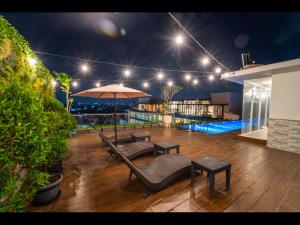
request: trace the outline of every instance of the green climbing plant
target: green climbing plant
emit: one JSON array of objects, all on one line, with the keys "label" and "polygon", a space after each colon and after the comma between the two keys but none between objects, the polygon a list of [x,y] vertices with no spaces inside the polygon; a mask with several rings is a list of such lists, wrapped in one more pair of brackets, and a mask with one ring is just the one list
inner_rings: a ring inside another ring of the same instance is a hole
[{"label": "green climbing plant", "polygon": [[63,106],[55,97],[55,91],[52,84],[53,78],[49,71],[38,58],[35,53],[30,47],[28,42],[18,32],[4,17],[0,16],[0,212],[15,211],[23,211],[30,203],[38,189],[46,184],[50,180],[50,175],[41,169],[45,166],[51,165],[56,161],[64,158],[67,151],[67,139],[70,134],[70,130],[75,127],[75,121],[71,115],[67,112]]}]

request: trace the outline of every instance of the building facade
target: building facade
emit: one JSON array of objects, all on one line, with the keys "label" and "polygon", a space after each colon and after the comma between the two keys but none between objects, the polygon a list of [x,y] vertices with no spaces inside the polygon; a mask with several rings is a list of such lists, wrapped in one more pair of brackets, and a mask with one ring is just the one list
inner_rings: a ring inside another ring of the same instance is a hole
[{"label": "building facade", "polygon": [[[170,102],[170,111],[177,114],[181,115],[198,116],[208,117],[212,118],[239,119],[241,115],[242,96],[240,93],[226,92],[220,93],[212,93],[211,98],[205,99],[193,99],[175,100]],[[143,98],[138,103],[137,109],[141,111],[164,113],[164,101],[159,99]]]},{"label": "building facade", "polygon": [[287,61],[240,70],[222,74],[221,78],[244,85],[243,96],[242,118],[243,124],[242,132],[241,136],[257,139],[265,140],[268,147],[298,153],[300,153],[300,65],[300,59],[296,59]]}]

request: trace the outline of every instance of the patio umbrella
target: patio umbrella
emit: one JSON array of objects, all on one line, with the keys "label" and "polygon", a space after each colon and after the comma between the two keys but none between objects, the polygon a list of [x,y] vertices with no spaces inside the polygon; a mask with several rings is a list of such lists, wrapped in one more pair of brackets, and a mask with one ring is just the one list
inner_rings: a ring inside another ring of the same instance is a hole
[{"label": "patio umbrella", "polygon": [[108,85],[96,88],[89,89],[72,95],[73,96],[87,97],[96,98],[113,98],[114,100],[114,113],[115,133],[115,145],[117,145],[117,128],[116,107],[116,103],[115,99],[117,98],[119,99],[130,98],[143,97],[152,96],[150,95],[138,90],[122,86],[118,84],[110,84],[112,85]]}]

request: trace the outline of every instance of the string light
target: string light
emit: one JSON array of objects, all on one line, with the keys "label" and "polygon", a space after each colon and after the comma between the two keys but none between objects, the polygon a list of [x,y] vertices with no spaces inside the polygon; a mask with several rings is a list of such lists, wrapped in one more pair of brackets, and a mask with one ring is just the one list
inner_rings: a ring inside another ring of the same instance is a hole
[{"label": "string light", "polygon": [[81,71],[85,73],[89,71],[89,68],[87,64],[82,64],[81,67]]},{"label": "string light", "polygon": [[193,85],[199,84],[198,83],[198,79],[194,79],[193,81]]},{"label": "string light", "polygon": [[204,65],[204,66],[208,64],[209,64],[210,60],[208,57],[203,57],[201,60],[202,65]]},{"label": "string light", "polygon": [[52,82],[52,86],[55,87],[57,86],[57,81],[53,79]]},{"label": "string light", "polygon": [[157,77],[160,81],[161,80],[164,78],[164,74],[161,72],[160,71],[157,75]]},{"label": "string light", "polygon": [[175,42],[177,45],[181,45],[184,41],[184,39],[182,35],[180,34],[178,34],[175,38]]},{"label": "string light", "polygon": [[218,68],[215,68],[215,73],[218,74],[222,72],[220,71],[222,71],[220,67],[216,67]]},{"label": "string light", "polygon": [[75,81],[73,81],[72,84],[73,87],[77,87],[78,85],[79,84]]},{"label": "string light", "polygon": [[[69,56],[57,54],[49,53],[46,52],[34,51],[39,54],[47,55],[55,57],[63,58],[73,60],[83,61],[95,63],[111,65],[112,66],[116,66],[128,68],[128,65],[126,65],[118,63],[105,61],[93,60],[85,59]],[[200,73],[209,73],[211,72],[206,72],[195,70],[188,70],[190,71],[185,70],[173,69],[165,68],[162,70],[166,71],[175,72],[181,72]],[[136,66],[130,66],[130,68],[134,68],[146,70],[153,70],[160,71],[163,69],[161,68],[152,67]]]},{"label": "string light", "polygon": [[35,66],[37,62],[37,60],[36,59],[32,57],[28,57],[28,61],[31,66]]},{"label": "string light", "polygon": [[167,85],[169,86],[173,86],[173,82],[172,81],[168,81]]},{"label": "string light", "polygon": [[96,87],[100,87],[100,83],[98,81],[95,85]]},{"label": "string light", "polygon": [[143,85],[144,88],[148,88],[149,86],[148,82],[144,82]]},{"label": "string light", "polygon": [[196,43],[207,55],[213,59],[226,70],[230,70],[216,58],[207,50],[206,51],[205,47],[200,44],[194,37],[178,20],[172,13],[168,12],[169,16],[180,26],[178,27],[181,27],[184,32]]},{"label": "string light", "polygon": [[208,79],[211,81],[214,80],[215,76],[214,78],[214,75],[209,75]]},{"label": "string light", "polygon": [[187,81],[191,80],[192,77],[191,74],[186,74],[185,77],[186,82]]},{"label": "string light", "polygon": [[124,75],[127,77],[129,77],[131,75],[131,71],[129,69],[125,69],[124,71]]}]

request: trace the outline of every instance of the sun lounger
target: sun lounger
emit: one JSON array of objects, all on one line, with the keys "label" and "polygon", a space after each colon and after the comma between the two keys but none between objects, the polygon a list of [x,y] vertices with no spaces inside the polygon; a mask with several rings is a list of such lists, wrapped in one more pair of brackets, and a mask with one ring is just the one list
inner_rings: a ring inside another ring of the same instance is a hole
[{"label": "sun lounger", "polygon": [[[107,144],[111,152],[115,155],[121,160],[126,163],[130,170],[129,181],[133,173],[141,181],[146,188],[145,191],[146,198],[151,192],[160,190],[165,187],[173,181],[180,176],[184,174],[190,174],[191,170],[191,161],[189,157],[177,154],[172,154],[162,155],[155,158],[149,162],[143,165],[139,166],[135,165],[129,158],[127,158],[124,152],[110,142],[104,137],[104,141],[108,143]],[[131,143],[127,145],[132,145]]]},{"label": "sun lounger", "polygon": [[113,155],[117,156],[120,161],[121,159],[118,152],[120,152],[128,158],[132,160],[133,159],[145,154],[152,152],[154,152],[154,143],[150,141],[140,141],[132,143],[121,145],[119,145],[116,147],[113,142],[110,141],[106,136],[102,135],[103,134],[99,132],[100,137],[101,135],[102,140],[107,147],[110,154]]},{"label": "sun lounger", "polygon": [[[132,141],[132,134],[123,134],[122,136],[122,134],[117,136],[117,140],[118,144],[127,143],[131,143]],[[108,136],[104,135],[104,133],[100,131],[98,131],[100,138],[101,136],[102,142],[103,143],[105,143],[104,140],[105,137],[108,141],[113,143],[114,145],[115,143],[115,138],[114,134],[113,136]]]},{"label": "sun lounger", "polygon": [[184,174],[190,174],[191,160],[187,156],[171,154],[158,156],[158,157],[143,165],[139,166],[136,165],[121,153],[120,152],[120,156],[125,163],[126,163],[130,170],[129,181],[133,173],[142,182],[145,187],[145,194],[146,198],[151,192],[157,191],[165,187],[173,181],[179,177]]}]

